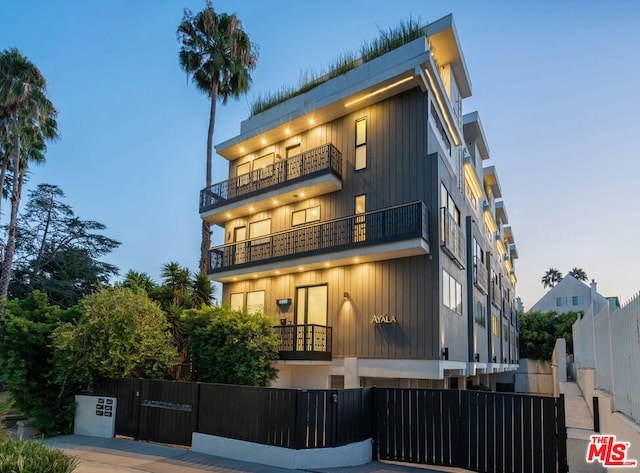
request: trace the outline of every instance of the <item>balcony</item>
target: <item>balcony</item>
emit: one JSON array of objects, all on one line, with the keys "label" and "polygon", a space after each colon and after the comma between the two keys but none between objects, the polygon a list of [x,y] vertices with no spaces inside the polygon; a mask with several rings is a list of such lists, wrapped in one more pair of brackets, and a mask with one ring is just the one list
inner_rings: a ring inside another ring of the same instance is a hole
[{"label": "balcony", "polygon": [[442,207],[440,210],[441,234],[441,247],[453,260],[460,269],[464,268],[465,262],[465,241],[460,227],[457,223],[452,215],[448,212],[446,208]]},{"label": "balcony", "polygon": [[336,191],[342,189],[342,153],[330,143],[300,154],[228,180],[220,182],[202,190],[200,194],[200,213],[202,218],[214,224],[222,223],[230,218],[248,214],[253,211],[260,211],[297,201],[301,195],[308,198]]},{"label": "balcony", "polygon": [[208,272],[217,281],[226,282],[253,277],[264,277],[295,272],[302,270],[324,269],[329,266],[337,266],[392,259],[429,253],[428,210],[423,202],[416,202],[341,218],[222,246],[211,249],[209,253],[210,261]]},{"label": "balcony", "polygon": [[279,360],[298,360],[331,361],[332,335],[332,328],[324,326],[312,324],[305,324],[303,325],[285,325],[275,326],[274,330],[280,339],[279,350]]},{"label": "balcony", "polygon": [[473,274],[473,281],[476,286],[482,293],[486,295],[488,291],[487,289],[488,281],[488,272],[483,262],[476,256],[474,257]]}]

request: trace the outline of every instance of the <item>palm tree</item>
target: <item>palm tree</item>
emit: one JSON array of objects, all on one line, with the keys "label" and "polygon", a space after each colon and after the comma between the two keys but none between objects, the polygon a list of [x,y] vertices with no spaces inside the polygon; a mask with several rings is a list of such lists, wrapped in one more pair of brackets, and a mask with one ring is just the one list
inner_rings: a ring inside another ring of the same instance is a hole
[{"label": "palm tree", "polygon": [[588,276],[584,270],[580,268],[575,267],[567,273],[580,281],[586,282],[588,280]]},{"label": "palm tree", "polygon": [[[6,298],[11,274],[15,244],[16,223],[23,184],[29,162],[43,162],[46,148],[46,141],[57,137],[56,109],[46,95],[46,82],[39,69],[16,49],[12,48],[0,53],[0,129],[2,127],[3,143],[9,143],[10,158],[5,164],[12,174],[11,205],[11,214],[0,279],[0,298]],[[3,311],[3,304],[0,300],[0,315]],[[4,182],[0,182],[0,190],[4,186]],[[0,177],[5,178],[4,173],[0,172]]]},{"label": "palm tree", "polygon": [[545,288],[550,287],[554,287],[563,277],[562,273],[555,268],[549,268],[544,275],[541,280]]},{"label": "palm tree", "polygon": [[[249,72],[255,68],[257,60],[257,49],[243,30],[240,20],[234,14],[216,13],[209,0],[204,10],[194,15],[190,10],[185,9],[182,21],[177,29],[177,36],[181,46],[179,57],[180,65],[195,84],[198,89],[210,98],[210,111],[207,141],[206,190],[212,185],[212,159],[216,106],[219,99],[224,105],[230,97],[237,98],[248,90],[251,80]],[[199,271],[206,274],[208,256],[211,240],[210,223],[202,220],[202,238]]]}]

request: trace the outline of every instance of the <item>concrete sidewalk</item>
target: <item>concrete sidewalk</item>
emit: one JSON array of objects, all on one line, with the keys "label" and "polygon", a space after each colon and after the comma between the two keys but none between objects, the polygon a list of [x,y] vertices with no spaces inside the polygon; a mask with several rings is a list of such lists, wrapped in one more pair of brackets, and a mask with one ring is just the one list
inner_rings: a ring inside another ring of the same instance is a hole
[{"label": "concrete sidewalk", "polygon": [[[45,439],[44,443],[54,448],[58,448],[79,459],[79,465],[74,473],[170,473],[181,472],[192,473],[209,472],[232,473],[301,473],[300,470],[290,470],[196,453],[188,449],[117,438],[106,439],[73,435]],[[314,471],[329,473],[416,473],[465,472],[466,470],[449,468],[437,470],[420,466],[412,467],[385,463],[373,462],[365,466]]]}]

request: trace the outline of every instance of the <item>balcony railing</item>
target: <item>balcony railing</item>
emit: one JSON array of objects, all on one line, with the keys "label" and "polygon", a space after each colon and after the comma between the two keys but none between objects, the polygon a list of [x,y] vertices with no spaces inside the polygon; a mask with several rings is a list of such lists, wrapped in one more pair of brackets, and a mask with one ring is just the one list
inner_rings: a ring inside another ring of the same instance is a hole
[{"label": "balcony railing", "polygon": [[454,218],[443,206],[440,210],[441,234],[441,246],[445,252],[449,255],[460,268],[464,268],[465,260],[465,241],[460,227],[456,222]]},{"label": "balcony railing", "polygon": [[264,192],[275,189],[324,174],[333,174],[341,180],[342,153],[330,143],[291,157],[285,160],[281,160],[267,166],[222,182],[217,183],[208,188],[203,189],[200,194],[200,212],[202,212],[245,199]]},{"label": "balcony railing", "polygon": [[275,326],[274,329],[280,338],[279,353],[281,360],[331,360],[332,336],[332,328],[326,326],[311,324],[306,324],[302,325],[287,325]]},{"label": "balcony railing", "polygon": [[418,238],[428,241],[428,209],[422,201],[402,205],[328,221],[295,229],[221,246],[210,250],[209,255],[210,259],[209,274],[255,265],[261,263],[271,263],[279,261],[364,247]]},{"label": "balcony railing", "polygon": [[496,282],[492,280],[491,283],[491,295],[490,293],[492,303],[496,308],[500,309],[501,307],[502,300],[500,290],[497,283]]},{"label": "balcony railing", "polygon": [[482,261],[475,255],[474,260],[473,272],[474,280],[473,278],[474,284],[484,293],[482,294],[487,294],[488,274],[486,267]]}]

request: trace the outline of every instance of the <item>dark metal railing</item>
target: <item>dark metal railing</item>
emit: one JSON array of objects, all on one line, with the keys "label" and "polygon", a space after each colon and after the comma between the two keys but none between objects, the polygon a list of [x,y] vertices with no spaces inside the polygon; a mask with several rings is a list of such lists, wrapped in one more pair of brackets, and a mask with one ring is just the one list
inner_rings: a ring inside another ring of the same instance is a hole
[{"label": "dark metal railing", "polygon": [[474,284],[485,294],[487,294],[488,276],[488,272],[483,262],[476,256],[474,258],[474,273],[473,271],[474,279]]},{"label": "dark metal railing", "polygon": [[455,220],[453,216],[448,212],[446,208],[442,207],[440,210],[441,234],[441,246],[446,253],[453,259],[460,268],[463,268],[465,263],[465,242],[461,228]]},{"label": "dark metal railing", "polygon": [[200,194],[200,212],[219,207],[226,204],[238,201],[269,190],[274,189],[320,175],[332,173],[341,179],[342,169],[342,153],[331,144],[326,144],[283,160],[278,161],[270,165],[213,185],[202,190]]},{"label": "dark metal railing", "polygon": [[303,324],[299,325],[282,325],[274,327],[275,332],[279,335],[280,339],[279,351],[280,359],[287,360],[331,360],[332,336],[332,328],[325,326],[313,324]]},{"label": "dark metal railing", "polygon": [[306,256],[331,253],[338,251],[416,238],[421,238],[428,242],[428,210],[425,204],[420,201],[384,209],[328,221],[295,229],[214,248],[209,251],[210,263],[208,274],[254,265],[263,262],[274,262]]}]

